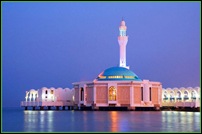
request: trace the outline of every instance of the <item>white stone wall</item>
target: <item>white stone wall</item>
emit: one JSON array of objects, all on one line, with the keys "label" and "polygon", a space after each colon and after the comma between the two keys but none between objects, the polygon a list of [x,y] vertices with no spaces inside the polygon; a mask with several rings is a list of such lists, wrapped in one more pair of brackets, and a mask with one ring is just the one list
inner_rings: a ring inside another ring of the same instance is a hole
[{"label": "white stone wall", "polygon": [[57,88],[51,87],[52,88],[43,87],[40,89],[36,89],[38,90],[32,89],[28,91],[26,91],[25,100],[25,102],[56,102],[61,101],[68,102],[73,101],[75,92],[73,88],[72,89],[66,88],[65,89],[61,88]]}]

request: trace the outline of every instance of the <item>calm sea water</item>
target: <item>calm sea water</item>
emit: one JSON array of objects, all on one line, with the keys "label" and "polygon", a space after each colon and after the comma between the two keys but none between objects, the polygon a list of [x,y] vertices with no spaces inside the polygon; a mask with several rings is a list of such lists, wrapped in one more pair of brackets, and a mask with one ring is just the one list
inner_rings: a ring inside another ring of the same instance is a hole
[{"label": "calm sea water", "polygon": [[71,131],[78,132],[201,132],[200,112],[188,112],[166,111],[33,111],[29,110],[25,111],[23,109],[5,108],[4,107],[2,115],[3,119],[2,120],[2,131],[5,132],[73,132]]}]

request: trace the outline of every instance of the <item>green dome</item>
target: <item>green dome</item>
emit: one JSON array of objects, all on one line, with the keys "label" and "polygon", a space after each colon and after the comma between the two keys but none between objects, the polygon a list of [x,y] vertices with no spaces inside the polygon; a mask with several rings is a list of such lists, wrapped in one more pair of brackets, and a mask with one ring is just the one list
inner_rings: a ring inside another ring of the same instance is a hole
[{"label": "green dome", "polygon": [[104,71],[98,75],[97,80],[99,81],[112,80],[116,81],[114,80],[129,80],[138,81],[142,81],[135,73],[128,69],[123,67],[112,67],[110,68],[109,68]]}]

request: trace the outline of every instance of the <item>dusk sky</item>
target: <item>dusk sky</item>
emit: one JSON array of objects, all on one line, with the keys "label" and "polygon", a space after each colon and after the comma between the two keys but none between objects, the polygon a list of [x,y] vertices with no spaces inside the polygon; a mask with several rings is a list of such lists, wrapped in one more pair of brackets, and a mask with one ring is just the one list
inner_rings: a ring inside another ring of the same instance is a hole
[{"label": "dusk sky", "polygon": [[193,87],[200,86],[200,30],[201,26],[200,21],[200,2],[2,2],[2,80],[3,106],[20,106],[20,101],[25,100],[25,91],[32,89],[38,89],[43,87],[68,88],[73,88],[72,83],[74,82],[94,80],[101,72],[110,67],[118,66],[119,62],[119,47],[118,40],[120,23],[123,17],[126,23],[128,39],[127,50],[127,64],[133,72],[140,77],[138,78],[162,82],[163,88],[186,87]]}]

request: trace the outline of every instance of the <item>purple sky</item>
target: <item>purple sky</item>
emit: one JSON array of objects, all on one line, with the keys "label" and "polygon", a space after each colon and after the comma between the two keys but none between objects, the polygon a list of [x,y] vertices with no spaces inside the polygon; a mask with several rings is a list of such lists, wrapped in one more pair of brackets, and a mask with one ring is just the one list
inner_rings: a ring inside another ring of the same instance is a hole
[{"label": "purple sky", "polygon": [[119,26],[123,16],[127,26],[127,34],[129,38],[127,46],[127,63],[132,71],[138,75],[140,79],[147,79],[151,81],[160,81],[164,88],[171,87],[193,87],[200,86],[200,7],[201,3],[197,2],[2,2],[2,78],[3,106],[20,106],[20,101],[24,99],[26,90],[44,87],[53,87],[72,88],[72,82],[93,80],[99,73],[108,68],[113,66],[117,66],[119,62],[119,47],[117,39],[119,34]]}]

